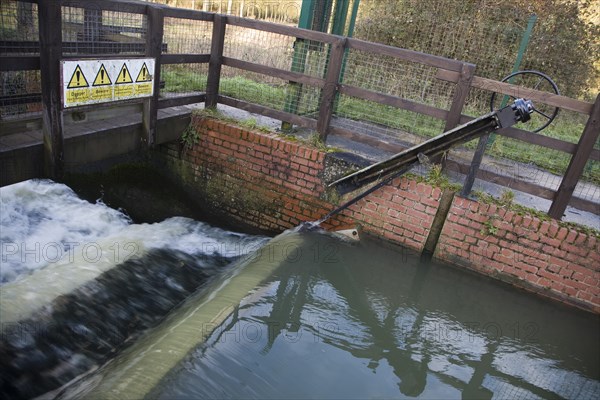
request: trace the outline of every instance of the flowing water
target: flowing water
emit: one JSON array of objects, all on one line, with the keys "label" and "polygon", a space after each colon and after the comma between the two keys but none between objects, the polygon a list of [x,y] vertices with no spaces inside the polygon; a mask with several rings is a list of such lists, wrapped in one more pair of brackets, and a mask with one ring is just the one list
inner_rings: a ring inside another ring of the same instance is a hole
[{"label": "flowing water", "polygon": [[[48,398],[265,398],[600,398],[600,319],[426,259],[405,250],[367,239],[351,243],[326,232],[294,230],[272,239],[229,232],[184,218],[172,218],[156,224],[133,224],[123,213],[78,199],[68,187],[42,180],[2,188],[2,310],[3,335],[0,344],[0,388],[5,396],[34,397],[46,392]],[[34,257],[39,246],[41,257]]]}]

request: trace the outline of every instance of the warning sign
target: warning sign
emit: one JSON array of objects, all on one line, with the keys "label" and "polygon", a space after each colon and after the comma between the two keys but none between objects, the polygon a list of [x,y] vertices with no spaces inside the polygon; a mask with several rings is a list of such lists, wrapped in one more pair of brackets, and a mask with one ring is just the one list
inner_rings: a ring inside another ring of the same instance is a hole
[{"label": "warning sign", "polygon": [[70,89],[86,87],[90,86],[89,85],[79,65],[77,65],[74,70],[69,81],[67,88]]},{"label": "warning sign", "polygon": [[126,63],[124,63],[116,79],[115,83],[118,84],[122,84],[133,83],[133,81],[130,74],[127,66]]},{"label": "warning sign", "polygon": [[[142,98],[152,96],[154,92],[154,76],[155,60],[150,58],[131,59],[93,60],[61,61],[62,71],[63,103],[64,107],[70,107],[129,99]],[[131,76],[136,76],[135,82]],[[94,80],[87,80],[93,76]]]},{"label": "warning sign", "polygon": [[152,76],[149,74],[148,69],[145,63],[144,63],[136,79],[136,82],[148,82],[152,81]]},{"label": "warning sign", "polygon": [[112,82],[104,65],[105,64],[102,64],[99,70],[93,83],[93,86],[97,86],[112,85]]}]

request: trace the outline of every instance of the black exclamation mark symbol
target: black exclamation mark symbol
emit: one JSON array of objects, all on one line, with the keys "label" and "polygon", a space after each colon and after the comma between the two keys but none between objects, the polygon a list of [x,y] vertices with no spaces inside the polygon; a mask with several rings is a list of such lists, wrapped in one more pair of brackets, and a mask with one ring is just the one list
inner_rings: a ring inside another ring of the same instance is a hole
[{"label": "black exclamation mark symbol", "polygon": [[78,70],[77,69],[76,74],[77,86],[80,86],[80,76],[81,72]]},{"label": "black exclamation mark symbol", "polygon": [[143,75],[143,81],[146,81],[146,66],[144,65],[142,69]]},{"label": "black exclamation mark symbol", "polygon": [[101,82],[103,85],[104,81],[104,70],[102,69],[100,70],[101,78]]},{"label": "black exclamation mark symbol", "polygon": [[122,71],[123,77],[123,82],[127,81],[126,80],[126,71],[124,67]]}]

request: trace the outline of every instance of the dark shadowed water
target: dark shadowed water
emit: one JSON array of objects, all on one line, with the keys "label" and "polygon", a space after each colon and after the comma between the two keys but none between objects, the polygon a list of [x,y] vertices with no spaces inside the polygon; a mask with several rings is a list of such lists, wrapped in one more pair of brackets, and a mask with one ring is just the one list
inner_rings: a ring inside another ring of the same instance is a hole
[{"label": "dark shadowed water", "polygon": [[344,243],[328,235],[305,233],[302,247],[286,247],[281,267],[239,306],[211,336],[165,377],[150,397],[163,399],[184,398],[475,398],[598,398],[600,391],[599,319],[470,274],[423,260],[408,251],[367,241],[356,244]]}]

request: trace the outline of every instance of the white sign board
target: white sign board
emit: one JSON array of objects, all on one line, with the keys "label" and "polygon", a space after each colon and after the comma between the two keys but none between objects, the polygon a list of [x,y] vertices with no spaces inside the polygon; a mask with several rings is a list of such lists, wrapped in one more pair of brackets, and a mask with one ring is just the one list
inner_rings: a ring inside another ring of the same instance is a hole
[{"label": "white sign board", "polygon": [[84,60],[66,60],[61,62],[62,76],[62,92],[63,104],[65,108],[70,107],[138,98],[153,96],[155,60],[151,58],[132,58],[134,59]]}]

